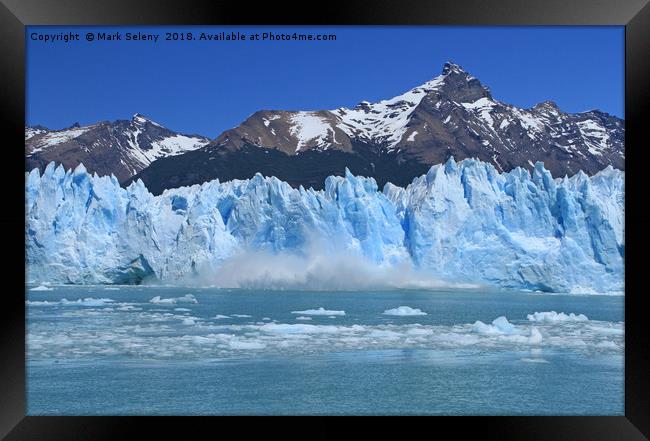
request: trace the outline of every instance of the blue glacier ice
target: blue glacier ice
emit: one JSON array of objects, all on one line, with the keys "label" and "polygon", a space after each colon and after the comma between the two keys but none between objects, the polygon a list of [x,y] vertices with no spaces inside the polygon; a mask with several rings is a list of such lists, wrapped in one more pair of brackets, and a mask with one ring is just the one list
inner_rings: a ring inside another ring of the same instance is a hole
[{"label": "blue glacier ice", "polygon": [[[608,167],[592,177],[580,172],[570,178],[554,179],[540,162],[532,172],[519,168],[501,174],[492,165],[470,158],[458,163],[452,159],[435,166],[404,189],[388,183],[380,192],[374,179],[354,176],[346,170],[345,176],[329,176],[322,191],[294,187],[276,178],[256,175],[252,178],[221,183],[217,180],[198,185],[168,190],[154,197],[140,180],[123,189],[114,177],[90,175],[82,165],[71,171],[50,163],[41,176],[37,168],[26,175],[26,237],[28,282],[89,284],[104,283],[125,284],[153,280],[165,283],[184,283],[194,278],[219,282],[219,277],[239,272],[265,279],[288,277],[333,272],[330,280],[351,278],[362,269],[375,268],[378,278],[396,268],[405,278],[425,275],[451,283],[466,283],[508,288],[563,292],[622,292],[624,279],[624,172]],[[338,267],[331,262],[343,259]]]}]

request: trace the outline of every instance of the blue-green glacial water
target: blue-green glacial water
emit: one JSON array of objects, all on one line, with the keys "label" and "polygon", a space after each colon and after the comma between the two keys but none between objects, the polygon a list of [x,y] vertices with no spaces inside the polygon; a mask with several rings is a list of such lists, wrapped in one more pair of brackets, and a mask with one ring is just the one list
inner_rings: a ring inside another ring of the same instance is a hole
[{"label": "blue-green glacial water", "polygon": [[205,288],[69,286],[34,289],[27,287],[27,414],[32,415],[94,415],[357,414],[521,415],[624,415],[624,298],[620,296],[586,296],[516,292],[486,292],[481,290],[329,292],[231,290]]}]

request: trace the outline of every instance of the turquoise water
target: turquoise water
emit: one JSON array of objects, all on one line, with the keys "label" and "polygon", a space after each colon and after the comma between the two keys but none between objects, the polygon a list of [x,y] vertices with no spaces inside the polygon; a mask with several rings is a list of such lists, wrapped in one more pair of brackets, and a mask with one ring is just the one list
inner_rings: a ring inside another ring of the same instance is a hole
[{"label": "turquoise water", "polygon": [[[335,414],[548,415],[624,415],[624,330],[623,297],[559,295],[513,292],[449,291],[325,292],[285,292],[155,287],[67,287],[27,292],[27,414],[32,415],[56,415]],[[383,313],[404,306],[401,311],[423,315],[391,315]]]}]

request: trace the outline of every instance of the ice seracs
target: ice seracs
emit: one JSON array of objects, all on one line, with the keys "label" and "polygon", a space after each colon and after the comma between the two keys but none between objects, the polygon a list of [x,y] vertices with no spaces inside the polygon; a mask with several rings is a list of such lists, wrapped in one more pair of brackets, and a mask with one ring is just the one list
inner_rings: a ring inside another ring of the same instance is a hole
[{"label": "ice seracs", "polygon": [[[353,278],[348,268],[371,268],[367,274],[410,274],[410,280],[425,275],[448,281],[531,290],[570,292],[623,292],[624,263],[624,172],[609,167],[591,177],[583,173],[555,180],[540,162],[535,164],[532,173],[520,167],[504,174],[488,163],[472,159],[457,162],[452,159],[435,166],[404,188],[388,184],[380,192],[374,179],[356,176],[346,170],[345,176],[330,176],[323,190],[295,188],[276,178],[257,175],[250,180],[214,181],[165,191],[161,196],[152,196],[140,180],[123,189],[114,177],[90,175],[82,165],[71,171],[50,163],[42,175],[37,169],[26,175],[26,239],[28,280],[37,282],[134,284],[149,279],[181,284],[197,278],[209,284],[224,283],[211,277],[236,274],[246,262],[248,273],[235,280],[256,287],[308,286],[317,278],[319,289],[331,289],[339,279]],[[392,281],[384,278],[381,283],[390,288]]]}]

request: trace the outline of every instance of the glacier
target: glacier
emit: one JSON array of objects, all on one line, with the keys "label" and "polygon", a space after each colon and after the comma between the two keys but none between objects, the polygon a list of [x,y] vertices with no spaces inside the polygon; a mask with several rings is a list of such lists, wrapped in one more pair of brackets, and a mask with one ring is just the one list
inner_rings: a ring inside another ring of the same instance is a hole
[{"label": "glacier", "polygon": [[[363,267],[374,267],[378,273],[388,273],[393,268],[407,277],[424,274],[452,283],[465,283],[516,289],[581,293],[623,292],[624,283],[624,172],[609,167],[591,177],[579,171],[575,176],[554,179],[541,162],[536,163],[532,172],[521,168],[501,173],[491,165],[472,158],[457,162],[451,157],[446,163],[436,165],[405,188],[387,183],[381,192],[374,179],[351,175],[327,177],[324,190],[296,188],[274,177],[255,176],[248,180],[216,181],[166,191],[154,197],[140,180],[123,189],[115,177],[89,174],[82,164],[70,171],[51,162],[41,174],[37,168],[26,174],[26,249],[27,281],[33,283],[90,284],[136,284],[151,281],[173,284],[189,283],[193,279],[219,284],[219,274],[240,272],[273,279],[282,287],[278,272],[298,273],[340,271],[341,280]],[[338,267],[331,264],[332,260],[347,259]]]}]

